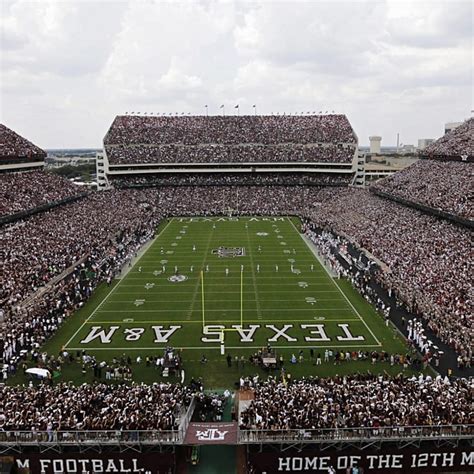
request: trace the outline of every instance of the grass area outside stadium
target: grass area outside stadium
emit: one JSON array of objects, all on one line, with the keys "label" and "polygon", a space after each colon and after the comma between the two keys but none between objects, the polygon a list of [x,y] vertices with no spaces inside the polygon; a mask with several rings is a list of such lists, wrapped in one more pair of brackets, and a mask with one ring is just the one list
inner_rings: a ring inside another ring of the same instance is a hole
[{"label": "grass area outside stadium", "polygon": [[[283,357],[285,370],[294,378],[311,375],[328,376],[370,371],[396,374],[403,370],[403,366],[369,361],[324,362],[325,349],[349,351],[362,350],[404,354],[408,351],[402,338],[386,325],[382,317],[352,287],[347,280],[333,278],[321,264],[299,232],[294,220],[287,217],[185,217],[169,219],[160,226],[158,236],[121,279],[99,287],[87,304],[67,320],[41,351],[57,355],[64,348],[75,355],[82,350],[102,361],[110,362],[113,357],[131,357],[133,380],[150,383],[163,380],[178,381],[175,377],[163,378],[155,365],[145,366],[146,356],[162,356],[165,347],[170,346],[181,353],[186,380],[201,377],[207,388],[231,387],[243,375],[266,375],[265,371],[249,363],[248,357],[269,344]],[[80,362],[64,363],[56,381],[93,382],[93,375],[90,368],[83,375]],[[312,348],[316,359],[319,353],[324,361],[319,365],[309,356]],[[21,373],[9,381],[19,383],[26,381]],[[302,361],[293,364],[289,361],[294,353],[298,360],[301,352]],[[221,339],[223,333],[225,354],[221,354]],[[228,367],[226,355],[232,357],[232,366]],[[141,364],[135,363],[138,356],[142,358]],[[208,363],[200,362],[204,356]]]}]

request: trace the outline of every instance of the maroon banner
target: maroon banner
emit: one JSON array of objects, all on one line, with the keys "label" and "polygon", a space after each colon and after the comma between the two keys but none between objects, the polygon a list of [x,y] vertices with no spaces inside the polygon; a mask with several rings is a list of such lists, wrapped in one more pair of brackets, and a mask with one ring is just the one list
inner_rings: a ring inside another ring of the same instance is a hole
[{"label": "maroon banner", "polygon": [[216,423],[201,423],[194,422],[190,423],[186,433],[184,443],[190,445],[215,444],[224,444],[228,445],[237,443],[237,423],[233,422],[225,423],[226,422]]},{"label": "maroon banner", "polygon": [[[249,453],[249,460],[257,474],[297,473],[308,474],[327,474],[330,467],[338,474],[350,474],[355,471],[361,474],[376,473],[391,474],[412,473],[461,472],[473,472],[474,464],[474,451],[469,448],[438,449],[433,446],[420,449],[416,451],[412,450],[381,449],[377,451],[356,450],[352,449],[340,451],[331,450],[319,451],[309,450],[298,452],[291,450],[283,453],[279,452]],[[355,465],[357,469],[351,470]]]},{"label": "maroon banner", "polygon": [[[15,468],[13,472],[21,474],[82,474],[86,472],[97,474],[102,473],[139,474],[166,474],[175,466],[175,455],[171,453],[96,453],[90,452],[88,453],[34,453],[15,455],[13,462]],[[0,468],[7,463],[10,459],[0,457]]]}]

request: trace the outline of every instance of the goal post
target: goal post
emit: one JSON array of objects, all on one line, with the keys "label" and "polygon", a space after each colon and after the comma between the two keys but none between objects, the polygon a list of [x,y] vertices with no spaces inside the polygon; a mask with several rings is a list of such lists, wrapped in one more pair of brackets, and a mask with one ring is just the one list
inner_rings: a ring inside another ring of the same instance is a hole
[{"label": "goal post", "polygon": [[202,269],[201,272],[201,290],[202,310],[202,321],[203,331],[204,333],[205,323],[205,303],[204,280],[204,273]]},{"label": "goal post", "polygon": [[[201,269],[200,275],[201,281],[201,299],[202,321],[203,333],[206,325],[205,310],[205,292],[204,277],[204,273]],[[221,356],[225,354],[225,332],[236,332],[239,330],[236,328],[222,328],[219,333],[219,340]],[[240,278],[240,328],[243,328],[243,307],[244,303],[243,290],[243,267],[241,267]]]}]

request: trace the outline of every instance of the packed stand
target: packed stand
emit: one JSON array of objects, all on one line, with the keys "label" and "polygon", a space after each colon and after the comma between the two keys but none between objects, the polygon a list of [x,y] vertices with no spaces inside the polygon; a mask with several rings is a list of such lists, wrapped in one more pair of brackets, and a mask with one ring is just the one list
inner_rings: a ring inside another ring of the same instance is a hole
[{"label": "packed stand", "polygon": [[[151,236],[159,219],[153,213],[150,205],[142,202],[140,195],[125,191],[112,191],[93,194],[81,200],[32,217],[0,229],[0,303],[11,306],[20,302],[27,296],[82,258],[91,254],[100,259],[115,251],[117,243],[141,235]],[[115,200],[120,200],[120,206],[114,206]]]},{"label": "packed stand", "polygon": [[379,281],[405,303],[411,311],[421,314],[430,328],[441,339],[464,357],[472,358],[472,342],[474,338],[474,303],[472,281],[472,269],[474,265],[474,255],[469,250],[472,246],[472,236],[470,230],[430,216],[388,200],[376,196],[364,190],[352,189],[321,189],[307,211],[308,218],[320,228],[326,228],[339,235],[346,235],[360,248],[365,248],[388,266],[389,270],[377,273]]},{"label": "packed stand", "polygon": [[442,137],[430,145],[421,152],[422,155],[433,158],[446,159],[464,159],[470,161],[474,158],[474,118],[471,118],[453,130],[447,133]]},{"label": "packed stand", "polygon": [[185,145],[119,145],[106,147],[108,160],[111,164],[156,163],[180,164],[185,163],[207,163],[211,164],[232,162],[233,163],[293,163],[297,162],[316,163],[351,163],[356,151],[355,145],[329,145],[325,144],[313,145],[285,144],[274,145],[252,144],[244,145],[199,145],[195,146]]},{"label": "packed stand", "polygon": [[180,116],[176,117],[156,116],[117,116],[104,139],[104,145],[133,144],[185,144],[189,145],[210,144],[236,144],[249,143],[272,144],[294,143],[299,144],[322,143],[356,143],[355,135],[349,122],[345,115],[315,115],[299,116],[281,115],[279,116]]},{"label": "packed stand", "polygon": [[450,380],[439,376],[434,379],[429,376],[422,376],[409,378],[402,376],[393,377],[368,375],[356,375],[352,376],[325,378],[309,378],[287,383],[271,377],[267,382],[259,382],[255,388],[255,398],[247,409],[241,413],[240,428],[246,430],[279,430],[304,429],[315,430],[327,428],[350,428],[365,427],[369,428],[423,426],[436,426],[470,424],[474,423],[473,398],[474,381],[466,379]]},{"label": "packed stand", "polygon": [[61,201],[67,198],[78,196],[84,193],[79,187],[73,184],[68,180],[62,177],[42,171],[31,171],[27,172],[9,173],[0,174],[0,218],[6,216],[34,209],[41,206]]},{"label": "packed stand", "polygon": [[390,195],[438,210],[443,211],[451,215],[471,220],[474,220],[474,164],[461,162],[451,162],[432,160],[420,160],[407,168],[373,184],[372,188],[377,191],[381,191]]},{"label": "packed stand", "polygon": [[156,430],[164,431],[177,429],[184,409],[188,406],[193,395],[193,390],[178,384],[164,383],[155,383],[151,385],[139,384],[99,384],[74,386],[73,384],[60,383],[54,386],[43,384],[37,387],[5,386],[0,389],[0,431],[46,431],[52,442],[55,432],[81,430]]},{"label": "packed stand", "polygon": [[15,159],[44,160],[46,153],[40,148],[16,133],[4,125],[0,123],[0,163],[9,159]]},{"label": "packed stand", "polygon": [[183,173],[173,174],[159,173],[155,174],[118,176],[110,175],[108,177],[110,183],[116,188],[159,186],[263,186],[286,185],[319,186],[348,186],[353,178],[353,173],[249,173],[219,173],[215,172],[210,174],[204,173],[200,174],[196,173]]},{"label": "packed stand", "polygon": [[149,163],[208,163],[231,162],[249,163],[270,162],[329,162],[350,163],[356,152],[357,139],[346,116],[340,115],[283,116],[189,116],[171,117],[117,116],[103,141],[110,164]]}]

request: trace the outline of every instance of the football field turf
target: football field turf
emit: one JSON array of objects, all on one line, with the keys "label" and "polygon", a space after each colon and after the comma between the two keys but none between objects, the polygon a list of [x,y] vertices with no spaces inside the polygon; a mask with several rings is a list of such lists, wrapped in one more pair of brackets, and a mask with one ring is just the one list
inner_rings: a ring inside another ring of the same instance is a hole
[{"label": "football field turf", "polygon": [[[311,347],[316,355],[328,348],[335,350],[355,349],[405,352],[403,343],[383,322],[381,317],[343,280],[334,279],[321,264],[298,229],[298,223],[287,217],[262,217],[216,218],[171,218],[160,230],[156,238],[129,270],[114,286],[101,288],[91,302],[53,339],[52,347],[64,347],[70,351],[84,350],[105,360],[124,354],[132,356],[161,355],[167,345],[181,350],[185,367],[195,377],[226,369],[225,356],[221,355],[221,341],[223,337],[226,354],[246,357],[269,344],[288,361],[293,352],[297,357],[301,349],[307,361]],[[210,360],[205,369],[198,362],[203,354]],[[308,367],[299,366],[296,373],[313,371]],[[219,375],[210,378],[219,385]],[[352,372],[361,368],[354,364]]]}]

